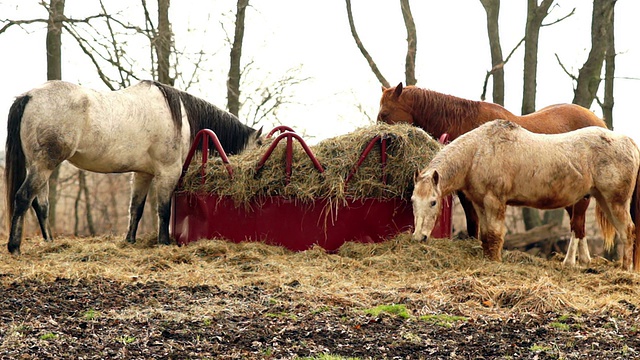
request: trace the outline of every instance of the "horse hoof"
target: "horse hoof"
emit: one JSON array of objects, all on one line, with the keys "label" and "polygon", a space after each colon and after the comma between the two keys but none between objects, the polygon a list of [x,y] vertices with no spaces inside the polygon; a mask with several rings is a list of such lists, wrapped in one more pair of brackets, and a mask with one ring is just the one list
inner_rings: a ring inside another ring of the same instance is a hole
[{"label": "horse hoof", "polygon": [[13,255],[17,256],[21,255],[20,247],[18,246],[13,245],[9,243],[8,246],[8,251]]},{"label": "horse hoof", "polygon": [[127,238],[126,241],[127,243],[131,244],[135,244],[136,240],[134,239]]}]

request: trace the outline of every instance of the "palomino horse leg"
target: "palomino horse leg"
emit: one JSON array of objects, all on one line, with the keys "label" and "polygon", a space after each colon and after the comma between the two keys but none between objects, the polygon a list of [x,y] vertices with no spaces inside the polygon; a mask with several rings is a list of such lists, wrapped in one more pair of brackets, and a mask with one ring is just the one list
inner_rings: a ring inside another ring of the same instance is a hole
[{"label": "palomino horse leg", "polygon": [[571,237],[565,258],[563,262],[563,266],[575,267],[576,257],[576,253],[580,263],[587,264],[591,261],[586,235],[585,226],[586,211],[589,205],[590,199],[588,197],[582,199],[572,206],[566,208],[567,211],[570,217]]},{"label": "palomino horse leg", "polygon": [[48,186],[48,181],[51,171],[45,171],[39,172],[33,166],[28,169],[26,178],[16,193],[14,204],[14,211],[11,219],[8,246],[9,252],[13,254],[20,254],[20,247],[22,236],[24,217],[27,211],[33,202],[37,194],[42,193],[44,188]]},{"label": "palomino horse leg", "polygon": [[467,199],[463,192],[460,190],[457,194],[461,205],[463,208],[465,214],[467,225],[467,232],[469,237],[478,238],[478,216],[476,211],[471,201]]},{"label": "palomino horse leg", "polygon": [[506,204],[502,202],[497,198],[488,193],[485,197],[482,209],[476,208],[480,222],[480,237],[482,244],[484,255],[489,259],[495,261],[502,261],[502,250],[504,242],[504,237],[506,233],[505,217],[506,209]]},{"label": "palomino horse leg", "polygon": [[148,174],[140,173],[134,173],[133,176],[130,208],[129,215],[130,215],[129,222],[129,228],[126,237],[126,241],[130,243],[135,243],[136,235],[139,222],[142,216],[148,192],[153,176]]},{"label": "palomino horse leg", "polygon": [[624,270],[633,270],[633,253],[635,234],[635,227],[629,212],[630,206],[629,200],[623,204],[611,202],[608,207],[604,207],[608,204],[601,204],[601,208],[606,209],[605,213],[615,228],[623,243],[625,245],[622,265]]}]

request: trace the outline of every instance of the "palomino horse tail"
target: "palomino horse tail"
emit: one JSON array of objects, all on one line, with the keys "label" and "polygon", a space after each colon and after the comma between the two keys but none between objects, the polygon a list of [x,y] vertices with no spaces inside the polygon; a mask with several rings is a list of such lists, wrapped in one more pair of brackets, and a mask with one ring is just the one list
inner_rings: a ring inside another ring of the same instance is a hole
[{"label": "palomino horse tail", "polygon": [[596,203],[595,213],[597,222],[602,232],[604,239],[604,246],[605,250],[609,251],[613,248],[614,244],[615,234],[616,236],[616,230],[613,224],[609,221],[601,207]]},{"label": "palomino horse tail", "polygon": [[635,242],[633,252],[633,267],[634,271],[640,271],[640,169],[639,167],[635,187],[632,196],[631,200],[631,204],[630,208],[631,216],[635,226]]},{"label": "palomino horse tail", "polygon": [[27,104],[30,99],[30,95],[22,95],[17,98],[10,108],[8,117],[5,162],[6,198],[7,218],[10,223],[14,212],[14,202],[17,191],[24,181],[26,176],[26,164],[20,134],[21,123],[23,114]]}]

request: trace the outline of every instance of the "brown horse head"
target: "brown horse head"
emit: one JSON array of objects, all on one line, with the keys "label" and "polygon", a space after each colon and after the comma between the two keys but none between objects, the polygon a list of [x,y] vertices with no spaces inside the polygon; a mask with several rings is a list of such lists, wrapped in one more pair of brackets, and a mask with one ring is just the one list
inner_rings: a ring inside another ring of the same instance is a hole
[{"label": "brown horse head", "polygon": [[378,122],[382,122],[390,124],[399,123],[408,123],[413,124],[414,122],[412,111],[412,103],[411,98],[402,96],[403,90],[403,86],[401,82],[395,87],[385,88],[383,85],[382,90],[383,93],[380,102],[380,107],[377,119]]},{"label": "brown horse head", "polygon": [[404,87],[401,82],[396,87],[388,88],[382,87],[383,92],[380,102],[380,108],[377,121],[391,124],[398,123],[410,123],[423,129],[437,139],[444,133],[448,133],[452,139],[476,127],[482,122],[504,117],[492,112],[490,119],[478,123],[479,102],[460,98],[413,86]]}]

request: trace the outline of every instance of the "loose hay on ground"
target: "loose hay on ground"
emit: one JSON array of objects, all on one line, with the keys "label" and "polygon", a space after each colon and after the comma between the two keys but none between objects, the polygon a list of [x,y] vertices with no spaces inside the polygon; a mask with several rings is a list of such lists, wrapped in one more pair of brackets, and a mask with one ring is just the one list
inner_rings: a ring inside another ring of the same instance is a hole
[{"label": "loose hay on ground", "polygon": [[61,278],[76,281],[106,278],[126,283],[161,282],[171,286],[213,286],[223,289],[252,288],[256,286],[275,290],[279,293],[318,307],[342,304],[362,308],[399,303],[405,304],[413,313],[427,313],[445,308],[451,313],[472,318],[479,315],[499,316],[522,313],[601,313],[624,314],[640,307],[640,275],[619,270],[614,264],[599,264],[591,268],[565,269],[558,260],[535,260],[507,250],[502,263],[489,262],[475,253],[480,243],[476,240],[432,240],[429,244],[413,242],[407,233],[387,242],[378,244],[347,243],[335,254],[330,254],[319,248],[299,253],[260,243],[233,243],[215,240],[207,240],[180,247],[154,246],[140,249],[114,237],[83,239],[60,239],[47,244],[40,240],[26,239],[23,257],[14,257],[4,253],[0,257],[0,281],[7,286],[15,281],[37,280],[46,283]]}]

